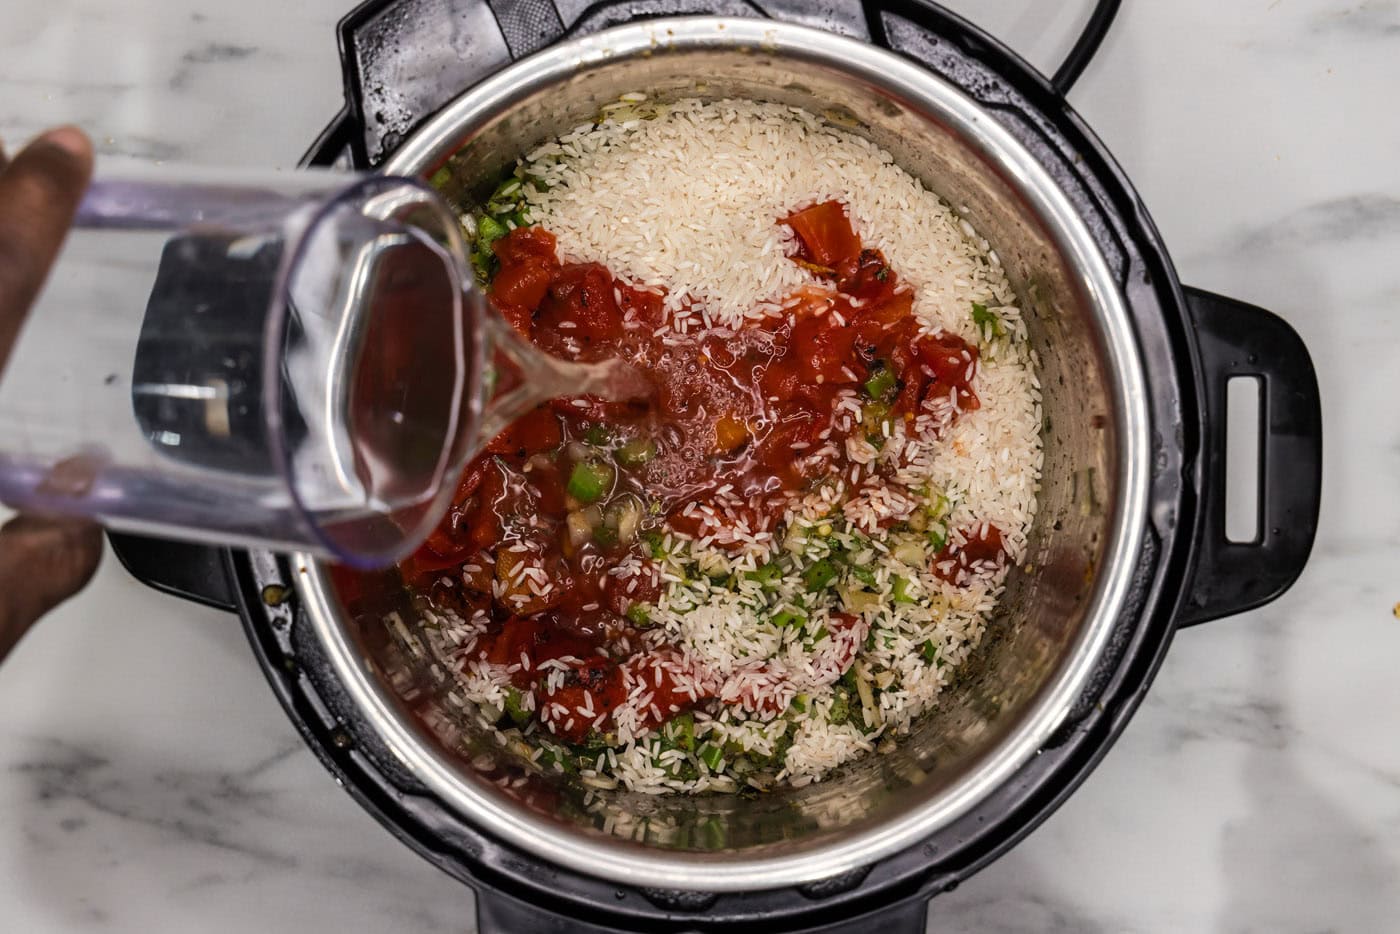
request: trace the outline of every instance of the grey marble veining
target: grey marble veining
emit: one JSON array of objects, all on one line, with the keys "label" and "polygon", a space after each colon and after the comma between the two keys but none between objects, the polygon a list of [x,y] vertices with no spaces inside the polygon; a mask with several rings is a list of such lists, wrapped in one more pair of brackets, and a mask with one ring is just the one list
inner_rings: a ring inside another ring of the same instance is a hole
[{"label": "grey marble veining", "polygon": [[[1400,619],[1400,493],[1400,114],[1400,2],[1342,0],[1126,1],[1120,21],[1071,98],[1129,172],[1170,246],[1184,281],[1262,305],[1286,317],[1307,340],[1322,381],[1326,438],[1324,516],[1313,561],[1297,587],[1268,608],[1179,633],[1143,708],[1087,784],[1022,845],[931,907],[931,931],[1295,932],[1400,930]],[[334,785],[283,718],[232,619],[160,597],[134,583],[109,559],[92,587],[30,635],[0,675],[0,930],[23,931],[471,931],[471,893],[404,849]],[[10,0],[0,14],[0,136],[11,146],[48,123],[74,120],[90,129],[103,152],[165,162],[289,167],[340,105],[333,25],[347,3],[191,0]],[[1088,5],[1068,4],[1062,16],[1031,0],[964,0],[951,4],[1050,69]]]},{"label": "grey marble veining", "polygon": [[1313,32],[1320,34],[1334,31],[1343,32],[1361,40],[1385,39],[1400,35],[1400,9],[1394,3],[1383,0],[1370,0],[1366,2],[1337,7],[1333,6],[1319,11],[1309,19],[1308,24]]},{"label": "grey marble veining", "polygon": [[[404,849],[351,802],[307,752],[262,683],[234,619],[215,612],[174,607],[167,613],[109,560],[95,585],[99,602],[65,611],[18,650],[0,688],[5,717],[0,733],[0,896],[6,919],[23,919],[27,930],[312,930],[335,927],[351,931],[401,930],[460,931],[473,910],[469,893]],[[62,663],[44,665],[50,653]]]}]

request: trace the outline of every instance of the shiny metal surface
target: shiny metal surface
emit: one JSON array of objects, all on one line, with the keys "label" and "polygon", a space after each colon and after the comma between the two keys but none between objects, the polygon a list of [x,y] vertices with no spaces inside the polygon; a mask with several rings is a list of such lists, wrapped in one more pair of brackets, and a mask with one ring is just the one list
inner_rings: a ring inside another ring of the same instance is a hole
[{"label": "shiny metal surface", "polygon": [[1025,570],[1013,572],[1006,598],[980,649],[938,707],[891,754],[870,756],[817,784],[759,796],[652,797],[617,791],[592,793],[562,776],[554,784],[530,778],[508,793],[497,781],[524,775],[464,727],[447,739],[473,751],[465,758],[451,754],[406,709],[440,703],[430,679],[390,685],[381,673],[395,652],[375,626],[350,619],[336,600],[325,569],[302,557],[298,582],[311,626],[355,702],[405,768],[460,815],[524,850],[574,870],[634,885],[709,891],[748,890],[808,882],[859,867],[928,838],[1012,776],[1052,735],[1081,694],[1123,602],[1144,530],[1149,454],[1145,379],[1122,297],[1081,218],[1041,166],[990,115],[947,83],[895,54],[823,32],[768,21],[708,19],[651,20],[563,43],[502,72],[456,100],[416,133],[384,167],[390,173],[429,174],[449,159],[467,185],[455,195],[466,202],[483,195],[501,171],[531,147],[593,117],[601,105],[638,89],[662,98],[738,96],[800,105],[871,139],[963,214],[998,251],[1022,303],[1040,367],[1044,395],[1046,460],[1037,521]]}]

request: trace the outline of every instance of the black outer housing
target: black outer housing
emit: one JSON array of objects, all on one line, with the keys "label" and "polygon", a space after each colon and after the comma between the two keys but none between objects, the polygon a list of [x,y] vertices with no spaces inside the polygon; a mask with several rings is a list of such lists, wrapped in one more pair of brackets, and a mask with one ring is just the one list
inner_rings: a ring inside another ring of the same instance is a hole
[{"label": "black outer housing", "polygon": [[[1122,288],[1148,372],[1153,450],[1150,518],[1130,599],[1091,684],[1047,746],[977,808],[927,840],[858,872],[806,886],[741,893],[667,892],[620,886],[547,863],[460,819],[403,770],[354,710],[316,642],[298,622],[296,600],[271,606],[263,586],[295,579],[287,558],[111,536],[119,557],[137,577],[169,593],[238,611],[271,686],[312,750],[350,794],[402,842],[476,891],[482,931],[868,931],[923,931],[929,897],[953,888],[1029,834],[1073,792],[1111,746],[1146,692],[1176,628],[1257,606],[1283,592],[1302,569],[1315,531],[1320,484],[1320,407],[1311,362],[1292,328],[1267,312],[1180,286],[1160,237],[1121,170],[1052,85],[997,41],[945,10],[919,0],[894,0],[825,9],[827,29],[876,41],[935,71],[980,102],[1039,159],[1082,214]],[[497,0],[494,12],[513,32],[472,37],[473,51],[432,79],[400,87],[427,45],[460,42],[461,21],[481,22],[482,0],[372,0],[352,12],[339,26],[347,104],[303,160],[308,164],[373,168],[423,119],[518,51],[543,45],[541,0]],[[1265,383],[1261,541],[1247,546],[1224,542],[1224,384],[1234,375],[1258,375]],[[574,35],[644,16],[686,13],[766,16],[760,7],[737,0],[636,0],[591,6],[569,30]],[[381,100],[397,94],[395,119],[385,120]]]}]

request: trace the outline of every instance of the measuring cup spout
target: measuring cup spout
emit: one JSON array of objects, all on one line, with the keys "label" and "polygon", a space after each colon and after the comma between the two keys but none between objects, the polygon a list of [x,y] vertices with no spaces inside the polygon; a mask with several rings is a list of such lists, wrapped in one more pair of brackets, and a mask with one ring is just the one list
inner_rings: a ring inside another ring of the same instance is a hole
[{"label": "measuring cup spout", "polygon": [[486,403],[482,414],[476,450],[480,450],[511,423],[545,401],[560,397],[596,396],[608,401],[625,402],[650,396],[654,388],[626,361],[613,359],[590,363],[567,361],[543,352],[526,340],[503,318],[488,306],[484,319],[484,330],[489,343],[492,362],[487,369]]}]

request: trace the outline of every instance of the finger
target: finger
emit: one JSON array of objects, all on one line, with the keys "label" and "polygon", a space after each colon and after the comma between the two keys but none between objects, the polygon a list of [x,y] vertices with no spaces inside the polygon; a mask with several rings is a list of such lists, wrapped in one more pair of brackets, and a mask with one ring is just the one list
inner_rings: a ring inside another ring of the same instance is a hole
[{"label": "finger", "polygon": [[37,619],[85,586],[97,568],[102,552],[101,528],[84,520],[17,516],[0,528],[0,659]]},{"label": "finger", "polygon": [[0,173],[0,368],[4,365],[22,321],[39,290],[73,218],[92,171],[92,145],[85,135],[74,127],[62,127],[45,133],[16,155]]}]

